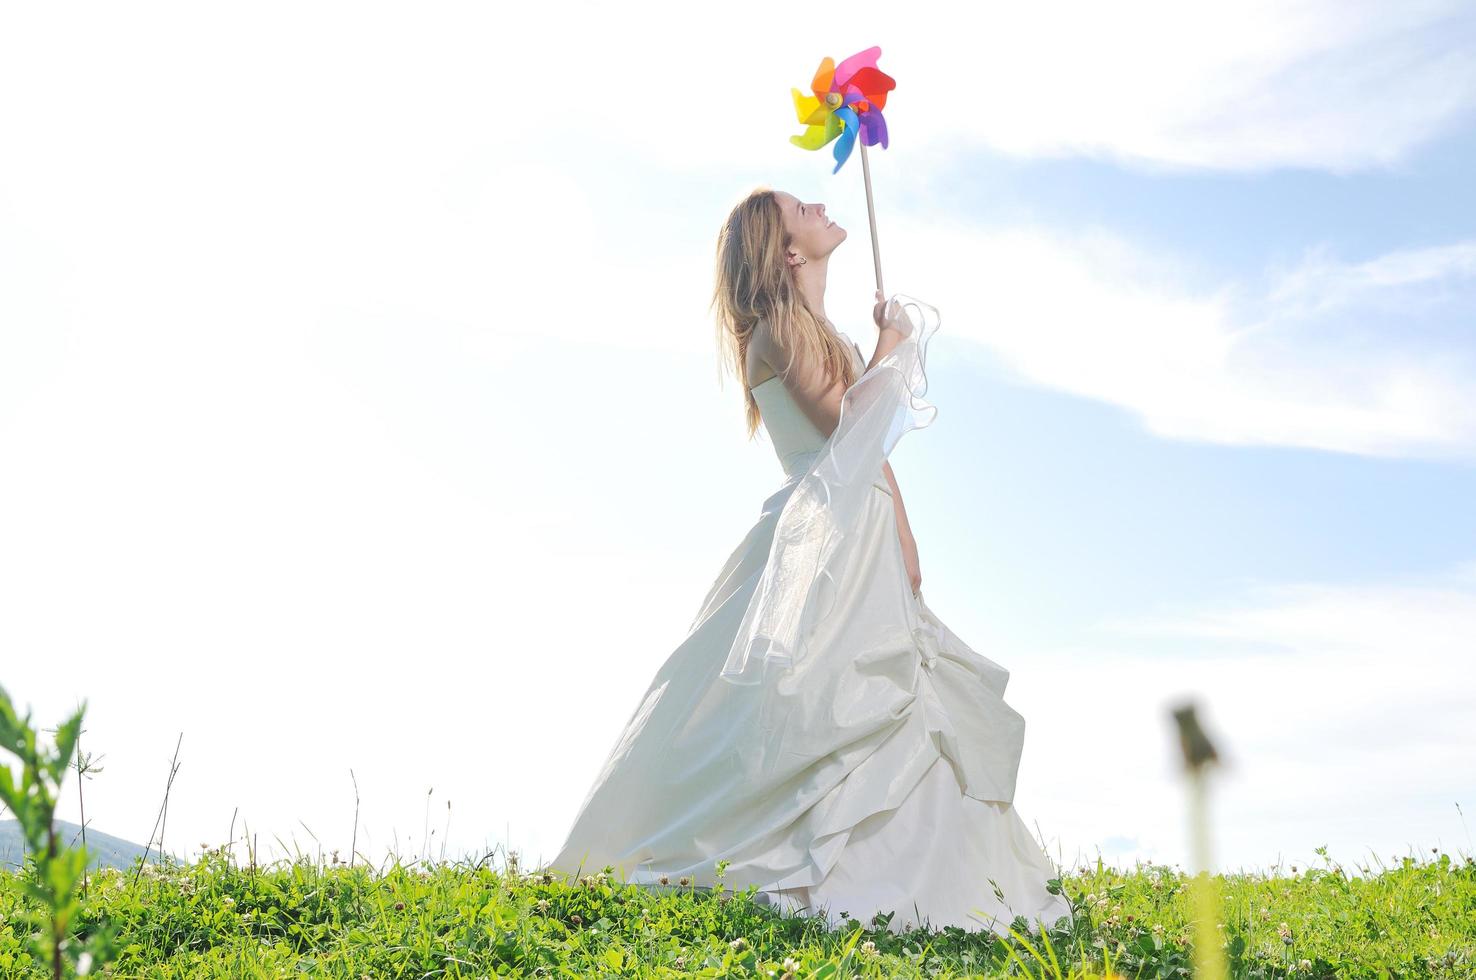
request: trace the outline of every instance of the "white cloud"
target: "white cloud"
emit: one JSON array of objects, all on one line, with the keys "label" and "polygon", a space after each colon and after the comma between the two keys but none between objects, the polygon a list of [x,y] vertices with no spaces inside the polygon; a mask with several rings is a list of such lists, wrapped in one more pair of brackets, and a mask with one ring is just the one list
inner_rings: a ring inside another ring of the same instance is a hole
[{"label": "white cloud", "polygon": [[1468,326],[1476,306],[1476,243],[1395,251],[1365,262],[1340,262],[1316,249],[1303,265],[1279,274],[1268,288],[1234,280],[1200,287],[1211,275],[1174,255],[1144,251],[1110,232],[1094,229],[1073,234],[1037,228],[974,229],[951,221],[894,220],[888,278],[940,307],[946,330],[984,345],[1006,366],[1030,382],[1123,407],[1140,416],[1148,430],[1167,438],[1241,445],[1274,445],[1389,457],[1469,458],[1476,454],[1476,353]]},{"label": "white cloud", "polygon": [[[1455,804],[1470,810],[1476,785],[1476,668],[1470,653],[1476,634],[1476,562],[1439,574],[1354,585],[1312,583],[1262,587],[1215,608],[1154,611],[1104,622],[1097,638],[1031,658],[1026,675],[1056,678],[1025,714],[1034,720],[1028,755],[1037,762],[1078,757],[1068,782],[1029,772],[1030,796],[1041,816],[1069,841],[1099,841],[1113,834],[1152,843],[1123,846],[1105,857],[1125,863],[1135,858],[1186,861],[1185,800],[1168,709],[1191,699],[1224,760],[1212,798],[1216,832],[1215,857],[1222,867],[1263,867],[1278,855],[1307,865],[1321,843],[1351,869],[1360,861],[1441,845],[1451,852],[1467,845]],[[1152,656],[1130,653],[1135,640],[1181,639],[1179,654]],[[1099,747],[1086,757],[1072,751],[1083,743]]]},{"label": "white cloud", "polygon": [[[1410,303],[1422,299],[1418,291],[1395,291],[1400,287],[1450,283],[1461,285],[1476,278],[1476,242],[1459,242],[1455,244],[1408,249],[1360,262],[1342,262],[1328,255],[1325,248],[1312,249],[1298,267],[1287,272],[1268,296],[1269,303],[1281,316],[1321,314],[1355,305],[1377,303],[1393,297],[1399,309],[1408,309]],[[1430,302],[1448,301],[1449,296],[1440,290],[1427,290]]]},{"label": "white cloud", "polygon": [[[1126,5],[1053,4],[851,3],[839,22],[830,7],[757,2],[735,16],[717,7],[705,18],[688,6],[662,3],[637,7],[597,5],[581,8],[577,29],[559,31],[559,65],[573,66],[572,87],[619,94],[607,112],[575,111],[592,132],[673,167],[710,167],[716,157],[736,165],[781,166],[787,134],[798,129],[789,106],[788,87],[803,87],[822,54],[840,58],[876,43],[883,47],[881,66],[899,81],[888,105],[889,128],[913,164],[969,147],[1024,157],[1099,156],[1133,166],[1230,170],[1303,167],[1340,172],[1394,166],[1476,109],[1476,21],[1467,5],[1449,0],[1400,4],[1255,0],[1228,6],[1159,1]],[[549,51],[536,43],[511,52],[505,66],[536,77],[550,73]],[[542,18],[568,16],[556,7],[521,14],[506,26],[522,35],[537,35]]]},{"label": "white cloud", "polygon": [[[1461,2],[1245,2],[1226,6],[1157,2],[1110,6],[1050,3],[995,5],[852,3],[840,20],[831,7],[762,2],[734,9],[664,2],[636,4],[454,5],[403,11],[327,5],[258,4],[246,15],[226,15],[183,4],[91,10],[84,29],[41,8],[12,12],[0,47],[5,129],[28,148],[8,169],[40,166],[51,178],[88,175],[106,158],[119,175],[111,190],[127,195],[126,177],[151,169],[169,177],[172,193],[197,201],[199,221],[208,222],[214,202],[237,193],[271,210],[274,183],[332,167],[327,205],[346,192],[383,189],[367,179],[398,159],[403,175],[424,163],[484,174],[499,161],[536,159],[572,174],[612,166],[631,154],[649,166],[696,172],[823,166],[786,142],[797,130],[788,89],[804,86],[823,54],[841,57],[879,42],[883,67],[899,80],[887,114],[900,153],[914,166],[968,145],[1026,157],[1093,155],[1141,165],[1241,170],[1291,166],[1343,170],[1394,165],[1476,107],[1476,16]],[[449,137],[465,140],[479,152],[448,161],[441,150]],[[14,98],[40,85],[45,98]],[[143,212],[149,195],[132,194]]]}]

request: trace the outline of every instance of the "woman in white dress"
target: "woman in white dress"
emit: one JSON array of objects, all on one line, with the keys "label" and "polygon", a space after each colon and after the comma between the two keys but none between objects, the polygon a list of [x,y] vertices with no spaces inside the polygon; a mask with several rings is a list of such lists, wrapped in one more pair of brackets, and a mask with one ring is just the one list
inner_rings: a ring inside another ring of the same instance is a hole
[{"label": "woman in white dress", "polygon": [[613,865],[620,880],[646,885],[714,886],[718,861],[728,861],[723,882],[735,890],[757,885],[756,898],[787,910],[823,914],[832,925],[891,912],[888,929],[959,927],[1005,934],[1017,916],[1035,930],[1070,914],[1066,897],[1048,882],[1059,875],[1012,805],[1025,722],[1002,698],[1009,672],[966,646],[923,601],[918,554],[888,455],[902,434],[930,423],[937,410],[926,401],[925,346],[938,325],[935,309],[904,296],[876,303],[877,348],[870,359],[825,316],[824,295],[828,257],[847,236],[820,205],[762,188],[735,206],[719,236],[715,294],[720,344],[745,386],[749,435],[763,422],[786,478],[716,577],[685,639],[657,672],[594,781],[550,870],[581,876]]}]

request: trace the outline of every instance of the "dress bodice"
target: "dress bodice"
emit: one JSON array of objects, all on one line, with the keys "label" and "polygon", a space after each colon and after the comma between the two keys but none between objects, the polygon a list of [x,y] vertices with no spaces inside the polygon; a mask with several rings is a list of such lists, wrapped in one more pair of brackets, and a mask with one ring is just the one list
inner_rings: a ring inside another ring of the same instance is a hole
[{"label": "dress bodice", "polygon": [[[828,439],[827,435],[820,432],[796,403],[781,379],[776,375],[751,388],[760,411],[761,419],[785,474],[791,477],[804,472]],[[865,359],[855,341],[843,332],[838,331],[841,337],[848,342],[853,353],[857,378],[865,369]]]}]

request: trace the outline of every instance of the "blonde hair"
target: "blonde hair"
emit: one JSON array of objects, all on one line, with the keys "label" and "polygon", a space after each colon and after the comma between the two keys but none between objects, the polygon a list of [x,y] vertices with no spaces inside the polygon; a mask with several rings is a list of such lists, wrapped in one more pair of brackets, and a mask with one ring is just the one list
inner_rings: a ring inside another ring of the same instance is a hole
[{"label": "blonde hair", "polygon": [[855,380],[852,353],[830,325],[811,312],[794,282],[784,256],[792,237],[784,230],[781,206],[771,188],[761,187],[747,194],[731,211],[717,239],[715,284],[710,309],[715,308],[719,359],[730,362],[745,391],[747,435],[751,440],[761,420],[757,403],[748,386],[747,350],[760,319],[769,325],[771,341],[776,348],[789,353],[789,362],[779,374],[787,375],[797,360],[803,363],[824,363],[826,376],[841,378],[848,388]]}]

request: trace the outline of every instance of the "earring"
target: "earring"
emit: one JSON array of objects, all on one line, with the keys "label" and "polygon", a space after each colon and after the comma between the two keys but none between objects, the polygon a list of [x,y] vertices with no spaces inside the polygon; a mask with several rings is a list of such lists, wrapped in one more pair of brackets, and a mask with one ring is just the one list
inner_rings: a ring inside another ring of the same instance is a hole
[{"label": "earring", "polygon": [[803,256],[799,256],[799,262],[798,264],[802,265],[807,263],[807,259]]}]

